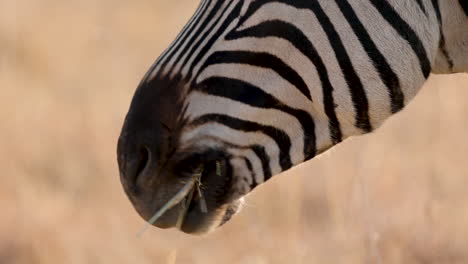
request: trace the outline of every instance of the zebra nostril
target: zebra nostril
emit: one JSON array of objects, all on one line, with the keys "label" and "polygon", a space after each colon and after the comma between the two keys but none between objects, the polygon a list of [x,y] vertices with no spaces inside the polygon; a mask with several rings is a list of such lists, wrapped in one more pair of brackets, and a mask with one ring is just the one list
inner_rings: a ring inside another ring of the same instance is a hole
[{"label": "zebra nostril", "polygon": [[150,159],[151,159],[151,153],[148,147],[144,146],[139,150],[138,157],[138,161],[137,166],[134,177],[135,177],[134,181],[135,185],[138,180],[139,176],[141,176],[145,169],[146,168],[148,167]]},{"label": "zebra nostril", "polygon": [[[138,186],[139,180],[144,174],[151,162],[151,153],[150,149],[146,146],[142,146],[134,152],[127,152],[126,155],[120,155],[119,163],[121,167],[121,175],[123,183],[126,188],[134,194],[138,192]],[[118,150],[123,152],[123,147]]]}]

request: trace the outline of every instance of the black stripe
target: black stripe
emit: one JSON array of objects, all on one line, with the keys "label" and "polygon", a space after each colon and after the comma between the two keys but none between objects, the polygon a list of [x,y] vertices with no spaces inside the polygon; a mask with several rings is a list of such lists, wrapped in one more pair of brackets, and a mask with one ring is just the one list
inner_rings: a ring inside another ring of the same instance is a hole
[{"label": "black stripe", "polygon": [[404,95],[401,88],[398,76],[396,74],[392,69],[383,54],[379,50],[367,31],[354,11],[352,7],[347,1],[335,0],[338,6],[359,40],[362,46],[371,60],[374,66],[377,70],[382,81],[384,83],[388,90],[391,102],[391,110],[393,114],[401,110],[404,106]]},{"label": "black stripe", "polygon": [[[164,58],[160,58],[158,63],[156,63],[154,69],[157,65],[161,64],[161,71],[164,68],[174,55],[187,40],[194,28],[200,23],[200,19],[205,13],[207,11],[210,4],[211,0],[208,0],[204,8],[200,13],[196,21],[193,21],[192,25],[190,25],[190,27],[185,28],[180,35],[179,40],[176,44],[171,46],[172,50],[171,50],[165,54]],[[159,72],[158,75],[160,75]],[[204,4],[203,2],[202,5]]]},{"label": "black stripe", "polygon": [[252,164],[248,158],[244,157],[242,157],[243,160],[246,166],[250,173],[252,183],[250,185],[250,190],[253,190],[258,184],[255,179],[256,175],[253,168]]},{"label": "black stripe", "polygon": [[446,46],[445,38],[443,32],[440,32],[440,45],[439,43],[440,49],[447,62],[449,69],[449,70],[453,72],[454,63],[452,59],[449,54],[447,49]]},{"label": "black stripe", "polygon": [[280,59],[272,54],[266,53],[243,51],[219,51],[210,55],[207,60],[201,68],[200,72],[210,65],[217,64],[227,64],[231,63],[244,64],[270,69],[274,71],[284,79],[294,86],[305,96],[310,100],[312,100],[310,92],[305,82],[299,74]]},{"label": "black stripe", "polygon": [[443,55],[444,56],[451,71],[453,71],[453,68],[454,64],[452,58],[450,57],[448,52],[446,48],[445,36],[444,36],[442,28],[443,24],[442,23],[441,13],[439,5],[438,0],[432,0],[432,2],[438,21],[440,30],[440,34],[439,47]]},{"label": "black stripe", "polygon": [[[222,5],[225,1],[217,1],[215,5],[211,11],[204,20],[203,22],[196,32],[192,32],[191,37],[187,42],[187,44],[184,48],[179,54],[179,56],[175,60],[175,64],[171,65],[171,69],[168,71],[168,75],[170,75],[175,67],[184,55],[186,55],[185,59],[181,65],[184,66],[192,56],[195,49],[197,49],[213,30],[222,18],[231,5],[232,1],[222,10],[220,15],[212,25],[209,29],[206,29],[210,21],[212,21],[216,14],[218,14]],[[195,43],[196,38],[201,35],[204,30],[205,32],[202,37]]]},{"label": "black stripe", "polygon": [[280,160],[279,160],[281,168],[284,171],[292,167],[291,159],[289,154],[291,147],[291,142],[289,136],[283,131],[273,127],[269,126],[265,126],[254,122],[243,120],[233,117],[225,115],[219,114],[206,114],[194,120],[191,125],[195,126],[199,126],[207,123],[214,122],[221,124],[236,130],[247,132],[257,132],[262,133],[268,136],[274,140],[278,146],[280,151],[279,156]]},{"label": "black stripe", "polygon": [[272,36],[284,39],[288,41],[297,49],[307,57],[315,66],[321,82],[325,112],[329,120],[329,126],[332,142],[335,144],[342,140],[342,135],[340,125],[335,112],[335,103],[332,95],[333,89],[329,78],[327,69],[322,59],[313,45],[300,29],[291,24],[277,20],[271,20],[243,30],[242,31],[232,32],[225,37],[228,40],[238,39],[246,37],[252,37],[263,38]]},{"label": "black stripe", "polygon": [[406,40],[413,50],[417,56],[420,64],[421,70],[425,78],[429,76],[431,69],[431,65],[429,60],[425,49],[420,39],[414,31],[399,15],[387,1],[377,0],[371,0],[371,2],[374,6],[380,13],[385,20],[397,31],[402,38]]},{"label": "black stripe", "polygon": [[227,28],[235,19],[239,17],[243,1],[239,1],[236,5],[233,10],[227,17],[223,22],[223,23],[218,29],[215,33],[208,41],[204,47],[198,53],[190,66],[188,73],[185,79],[186,81],[191,80],[192,76],[198,76],[200,71],[200,70],[194,75],[193,71],[195,67],[206,54],[216,41],[219,40],[220,36],[225,32]]},{"label": "black stripe", "polygon": [[422,0],[416,0],[417,3],[422,12],[426,15],[427,15],[427,12],[424,6],[424,2],[423,4]]},{"label": "black stripe", "polygon": [[437,20],[438,18],[439,25],[442,25],[442,21],[440,8],[439,5],[438,0],[431,0],[434,10],[436,14]]},{"label": "black stripe", "polygon": [[180,34],[178,34],[175,40],[169,47],[167,51],[168,52],[165,52],[164,56],[160,57],[158,63],[163,63],[166,59],[167,58],[171,59],[169,58],[173,55],[168,55],[178,50],[178,46],[182,44],[185,41],[183,41],[190,33],[200,20],[199,20],[202,15],[206,12],[208,4],[211,0],[207,0],[209,1],[203,1],[200,3],[199,10],[196,11],[193,17],[189,20],[189,24],[185,26]]},{"label": "black stripe", "polygon": [[468,16],[468,1],[464,0],[459,0],[459,2],[466,16]]},{"label": "black stripe", "polygon": [[[404,104],[404,95],[401,90],[398,77],[391,68],[385,58],[375,45],[364,27],[348,2],[341,0],[335,0],[340,9],[345,16],[369,56],[372,60],[374,65],[378,71],[383,82],[388,88],[391,100],[391,107],[393,113],[397,112],[403,108]],[[265,0],[259,0],[254,2],[246,13],[246,17],[242,19],[242,22],[246,20],[265,4],[273,1]],[[311,1],[305,0],[299,0],[292,2],[284,0],[278,0],[274,2],[279,2],[296,7],[297,8],[309,9]]]},{"label": "black stripe", "polygon": [[251,2],[247,10],[243,16],[241,18],[240,16],[239,25],[243,24],[248,18],[250,18],[254,13],[255,15],[256,11],[264,5],[268,3],[274,2],[270,0],[257,0],[252,2]]},{"label": "black stripe", "polygon": [[264,177],[264,181],[266,181],[272,177],[272,174],[270,166],[270,159],[266,152],[264,147],[259,145],[254,145],[252,146],[251,147],[252,151],[255,153],[261,162]]},{"label": "black stripe", "polygon": [[366,132],[370,132],[372,129],[369,119],[369,109],[367,97],[362,83],[353,66],[352,62],[340,37],[334,26],[317,1],[310,1],[310,8],[314,13],[326,34],[330,44],[334,51],[337,60],[343,73],[349,88],[353,103],[356,115],[356,126]]},{"label": "black stripe", "polygon": [[231,143],[224,140],[218,139],[216,139],[224,144],[222,145],[228,146],[226,147],[244,150],[249,149],[247,150],[252,150],[257,157],[260,161],[262,166],[262,172],[264,176],[265,179],[270,179],[272,176],[272,174],[270,166],[270,159],[266,152],[264,147],[260,145],[255,145],[257,144],[247,146],[243,146]]},{"label": "black stripe", "polygon": [[211,78],[204,80],[193,89],[212,95],[228,98],[257,108],[276,109],[286,113],[295,117],[301,124],[304,136],[304,156],[305,160],[308,160],[315,156],[316,150],[315,123],[310,114],[305,111],[289,107],[271,95],[267,93],[258,87],[240,80],[221,77],[211,77]]}]

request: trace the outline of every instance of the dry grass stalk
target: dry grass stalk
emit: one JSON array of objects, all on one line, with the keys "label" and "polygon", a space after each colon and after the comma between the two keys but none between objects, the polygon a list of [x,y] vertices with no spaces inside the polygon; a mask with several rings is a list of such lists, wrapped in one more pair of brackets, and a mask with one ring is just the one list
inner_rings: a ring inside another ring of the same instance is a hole
[{"label": "dry grass stalk", "polygon": [[[191,180],[184,185],[182,189],[178,192],[166,203],[158,210],[137,234],[138,238],[165,213],[172,208],[181,202],[185,199],[185,201],[182,205],[182,210],[179,214],[176,226],[180,228],[186,215],[187,211],[192,200],[195,188],[197,188],[198,194],[199,194],[201,211],[204,213],[208,212],[206,201],[202,193],[201,188],[201,178],[203,171],[203,165],[198,170],[198,171]],[[218,161],[216,164],[216,172],[219,177],[221,174],[221,169]]]},{"label": "dry grass stalk", "polygon": [[137,234],[138,238],[139,237],[152,225],[165,213],[180,202],[189,195],[190,192],[193,192],[193,188],[195,184],[195,179],[193,179],[186,183],[182,189],[175,195],[165,204],[161,207],[145,225]]}]

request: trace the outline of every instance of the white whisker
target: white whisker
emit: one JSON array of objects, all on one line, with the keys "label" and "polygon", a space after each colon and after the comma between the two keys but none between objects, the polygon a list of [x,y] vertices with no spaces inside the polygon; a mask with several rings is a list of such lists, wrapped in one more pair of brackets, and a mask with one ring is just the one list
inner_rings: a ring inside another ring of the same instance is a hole
[{"label": "white whisker", "polygon": [[[183,204],[182,205],[182,210],[179,214],[177,221],[176,226],[180,229],[182,225],[184,220],[190,204],[192,200],[194,191],[194,189],[193,187],[190,191],[190,192],[185,198],[185,200]],[[194,179],[194,183],[196,180],[197,179]]]},{"label": "white whisker", "polygon": [[221,163],[218,161],[216,161],[216,174],[217,176],[221,176],[222,172],[221,173],[222,168],[221,167]]},{"label": "white whisker", "polygon": [[207,213],[208,211],[206,201],[201,190],[201,183],[200,178],[199,178],[196,185],[200,200],[200,206],[201,210],[203,213]]}]

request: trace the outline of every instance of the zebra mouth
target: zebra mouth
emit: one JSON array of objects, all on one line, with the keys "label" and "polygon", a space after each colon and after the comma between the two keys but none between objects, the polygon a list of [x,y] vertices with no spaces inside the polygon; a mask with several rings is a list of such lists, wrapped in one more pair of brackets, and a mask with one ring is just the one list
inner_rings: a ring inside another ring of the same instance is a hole
[{"label": "zebra mouth", "polygon": [[186,233],[204,233],[210,231],[211,229],[227,222],[231,216],[233,210],[228,203],[231,192],[233,178],[231,173],[229,164],[227,160],[216,160],[203,163],[203,169],[193,189],[180,206],[181,210],[179,217],[181,222],[177,225],[180,230]]}]

